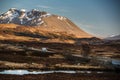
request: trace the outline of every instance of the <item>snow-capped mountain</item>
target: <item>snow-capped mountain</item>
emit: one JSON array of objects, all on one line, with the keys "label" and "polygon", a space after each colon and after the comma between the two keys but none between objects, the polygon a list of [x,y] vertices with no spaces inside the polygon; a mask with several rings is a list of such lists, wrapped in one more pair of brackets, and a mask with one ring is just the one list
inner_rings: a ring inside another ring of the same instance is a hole
[{"label": "snow-capped mountain", "polygon": [[0,23],[13,23],[17,24],[26,25],[34,26],[43,24],[45,22],[41,19],[44,17],[47,17],[51,15],[52,14],[50,14],[46,12],[41,11],[34,9],[30,11],[27,11],[24,9],[19,10],[15,8],[12,8],[10,9],[6,12],[0,15]]},{"label": "snow-capped mountain", "polygon": [[[85,38],[89,38],[93,37],[93,36],[87,33],[81,29],[70,20],[68,18],[61,16],[53,14],[48,13],[43,11],[41,11],[34,9],[30,11],[28,11],[24,9],[20,9],[20,10],[13,8],[11,8],[6,12],[0,15],[0,38],[5,40],[6,38],[7,40],[11,38],[11,39],[15,39],[16,37],[20,37],[18,39],[20,40],[20,38],[23,39],[25,39],[25,38],[29,40],[36,39],[40,40],[42,38],[46,39],[53,38],[58,40],[59,39],[68,39]],[[33,37],[32,38],[32,39],[29,38]],[[25,36],[22,38],[21,37]],[[9,34],[9,38],[8,36]]]},{"label": "snow-capped mountain", "polygon": [[120,40],[120,35],[112,35],[112,36],[105,38],[105,40]]}]

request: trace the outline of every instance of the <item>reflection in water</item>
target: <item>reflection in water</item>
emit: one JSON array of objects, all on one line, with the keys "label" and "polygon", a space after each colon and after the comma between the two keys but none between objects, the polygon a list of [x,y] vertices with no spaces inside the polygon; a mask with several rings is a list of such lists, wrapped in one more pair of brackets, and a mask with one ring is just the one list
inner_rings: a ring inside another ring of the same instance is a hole
[{"label": "reflection in water", "polygon": [[112,64],[115,65],[120,65],[120,60],[112,59]]},{"label": "reflection in water", "polygon": [[0,73],[1,74],[12,74],[19,75],[28,74],[28,71],[26,70],[5,70],[1,72]]},{"label": "reflection in water", "polygon": [[55,73],[61,73],[59,72],[64,73],[76,73],[76,71],[34,71],[22,70],[5,70],[1,72],[0,73],[1,74],[13,74],[18,75],[31,74],[42,74]]},{"label": "reflection in water", "polygon": [[[72,74],[77,73],[85,73],[89,74],[93,72],[91,71],[65,71],[61,70],[53,71],[35,71],[21,70],[3,70],[5,71],[1,71],[0,74],[8,74],[19,75],[32,74],[42,74],[55,73],[68,73]],[[95,72],[98,73],[104,73],[102,72]]]}]

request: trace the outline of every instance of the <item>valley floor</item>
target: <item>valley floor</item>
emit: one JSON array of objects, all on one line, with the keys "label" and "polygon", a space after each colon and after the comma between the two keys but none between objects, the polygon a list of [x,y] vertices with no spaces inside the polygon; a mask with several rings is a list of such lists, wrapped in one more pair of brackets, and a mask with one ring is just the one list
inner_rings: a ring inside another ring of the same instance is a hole
[{"label": "valley floor", "polygon": [[[87,54],[90,55],[86,58],[81,56],[81,47],[80,45],[70,44],[51,43],[45,43],[27,42],[14,42],[10,41],[10,42],[5,41],[1,41],[0,44],[0,69],[4,70],[9,69],[27,69],[46,70],[62,70],[95,70],[106,71],[113,70],[111,71],[117,70],[110,64],[112,63],[108,60],[112,58],[120,60],[120,50],[116,47],[100,45],[96,46],[90,45],[91,51],[93,53]],[[79,73],[74,74],[60,73],[44,74],[40,74],[34,75],[33,74],[29,75],[10,75],[0,74],[0,80],[42,80],[119,80],[119,77],[120,73],[116,73],[109,72],[111,73],[94,74],[96,73],[87,74],[83,73],[84,74],[77,74]],[[47,50],[46,52],[42,51],[42,48],[46,48]],[[107,61],[109,62],[105,63],[107,59]]]}]

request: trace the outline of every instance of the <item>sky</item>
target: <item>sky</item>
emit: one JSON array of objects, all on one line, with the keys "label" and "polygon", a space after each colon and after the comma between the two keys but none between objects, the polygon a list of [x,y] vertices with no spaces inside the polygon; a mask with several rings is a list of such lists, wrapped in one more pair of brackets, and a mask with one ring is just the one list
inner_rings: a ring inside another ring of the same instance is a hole
[{"label": "sky", "polygon": [[59,15],[64,16],[68,18],[73,22],[79,27],[83,30],[95,36],[100,37],[107,37],[113,35],[119,35],[120,33],[120,0],[0,0],[0,13],[6,12],[9,8],[25,9],[29,11],[29,10],[34,9],[38,9],[42,11],[45,11],[50,13]]}]

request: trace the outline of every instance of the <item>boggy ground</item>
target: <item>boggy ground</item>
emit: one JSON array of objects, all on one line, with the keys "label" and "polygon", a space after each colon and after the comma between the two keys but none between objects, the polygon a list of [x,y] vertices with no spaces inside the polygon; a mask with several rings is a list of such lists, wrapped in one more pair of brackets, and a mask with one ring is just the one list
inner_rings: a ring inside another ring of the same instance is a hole
[{"label": "boggy ground", "polygon": [[[60,43],[50,43],[32,42],[23,42],[11,41],[7,41],[3,40],[5,41],[0,41],[0,68],[3,69],[38,69],[100,69],[100,70],[105,68],[102,65],[96,64],[92,62],[91,61],[91,60],[77,56],[75,55],[80,55],[82,51],[82,49],[81,45],[74,44]],[[90,49],[91,47],[91,52],[87,54],[90,56],[107,56],[111,57],[117,56],[118,59],[120,55],[120,52],[118,48],[110,46],[98,45],[89,45]],[[41,48],[43,48],[43,47],[47,48],[49,52],[43,52],[42,53]],[[108,66],[107,68],[104,69],[108,69]],[[111,50],[111,54],[110,52]],[[104,53],[105,51],[105,55]],[[98,54],[99,53],[101,54]]]},{"label": "boggy ground", "polygon": [[52,74],[44,74],[30,75],[20,75],[22,76],[18,75],[6,75],[0,74],[0,80],[120,80],[119,78],[120,74],[114,73],[110,73],[96,74],[92,73],[94,74],[73,74],[59,73],[54,73]]},{"label": "boggy ground", "polygon": [[[75,58],[79,58],[77,57],[70,57],[73,55],[77,55],[81,54],[81,47],[80,45],[70,44],[51,43],[47,43],[31,42],[24,42],[6,41],[0,41],[0,69],[4,69],[2,70],[9,69],[47,69],[63,69],[68,70],[75,69],[73,70],[82,69],[90,69],[91,71],[90,67],[92,66],[92,70],[97,69],[97,70],[101,70],[103,67],[100,66],[100,65],[93,63],[92,63],[88,60],[82,58],[81,60]],[[54,74],[49,74],[25,75],[8,75],[0,74],[0,80],[119,80],[119,73],[111,73],[93,74],[95,73],[89,74],[74,74],[56,73],[52,73]],[[119,58],[120,54],[120,50],[116,47],[101,45],[90,45],[92,53],[88,54],[91,56],[102,56],[115,57]],[[45,53],[40,51],[42,47],[48,48],[47,49],[51,52],[47,52]],[[102,53],[103,54],[98,54],[98,53]],[[110,54],[108,53],[111,52]],[[93,64],[95,65],[94,67]],[[114,53],[116,54],[113,54]]]}]

